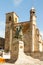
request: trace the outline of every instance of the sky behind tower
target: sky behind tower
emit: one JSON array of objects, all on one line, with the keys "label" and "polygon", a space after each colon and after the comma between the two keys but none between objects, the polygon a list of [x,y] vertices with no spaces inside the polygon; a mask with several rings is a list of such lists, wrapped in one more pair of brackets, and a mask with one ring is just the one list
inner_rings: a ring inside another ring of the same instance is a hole
[{"label": "sky behind tower", "polygon": [[38,27],[41,32],[42,36],[43,34],[43,0],[0,0],[0,37],[5,37],[5,29],[6,15],[5,14],[9,12],[16,12],[19,17],[19,21],[21,22],[30,20],[30,10],[32,7],[33,6],[35,8],[36,12],[37,19],[36,22]]}]

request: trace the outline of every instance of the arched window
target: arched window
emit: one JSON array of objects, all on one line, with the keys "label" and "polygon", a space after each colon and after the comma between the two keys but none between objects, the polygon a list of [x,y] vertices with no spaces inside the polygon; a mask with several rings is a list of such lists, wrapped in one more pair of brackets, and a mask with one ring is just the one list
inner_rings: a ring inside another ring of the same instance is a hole
[{"label": "arched window", "polygon": [[15,18],[15,22],[17,22],[17,18]]},{"label": "arched window", "polygon": [[36,32],[38,36],[39,34],[39,29],[36,29]]},{"label": "arched window", "polygon": [[11,21],[11,16],[9,16],[9,21]]}]

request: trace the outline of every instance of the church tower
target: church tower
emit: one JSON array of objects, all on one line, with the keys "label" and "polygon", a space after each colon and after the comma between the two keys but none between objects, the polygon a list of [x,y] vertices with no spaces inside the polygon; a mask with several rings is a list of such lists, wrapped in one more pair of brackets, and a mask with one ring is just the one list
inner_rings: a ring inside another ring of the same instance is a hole
[{"label": "church tower", "polygon": [[36,19],[35,8],[32,7],[30,11],[30,20],[31,24],[32,36],[32,52],[36,51],[35,44],[36,46],[35,41],[35,37],[36,25]]},{"label": "church tower", "polygon": [[37,42],[38,42],[37,39],[38,39],[38,35],[36,34],[37,32],[36,19],[36,15],[35,8],[31,7],[33,8],[30,10],[30,19],[31,25],[32,29],[31,27],[32,31],[32,52],[40,51],[39,50],[39,46]]},{"label": "church tower", "polygon": [[5,51],[8,51],[6,52],[11,51],[12,40],[13,34],[13,25],[14,27],[15,23],[18,23],[18,17],[16,13],[12,12],[8,13],[6,15],[6,23],[5,36]]}]

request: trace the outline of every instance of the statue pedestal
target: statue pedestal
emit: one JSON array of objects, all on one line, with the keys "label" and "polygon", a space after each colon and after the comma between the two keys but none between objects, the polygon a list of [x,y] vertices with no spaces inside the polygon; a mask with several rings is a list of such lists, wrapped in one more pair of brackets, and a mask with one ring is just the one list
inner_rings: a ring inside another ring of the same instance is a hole
[{"label": "statue pedestal", "polygon": [[24,42],[23,41],[19,41],[19,53],[18,56],[20,60],[23,56],[24,50]]},{"label": "statue pedestal", "polygon": [[[37,65],[40,61],[39,60],[36,60],[30,56],[25,55],[25,53],[24,53],[24,42],[23,41],[19,41],[19,54],[18,54],[18,58],[17,61],[15,62],[15,65],[25,65],[28,64],[28,65],[35,65],[36,64]],[[36,63],[37,63],[37,64]]]}]

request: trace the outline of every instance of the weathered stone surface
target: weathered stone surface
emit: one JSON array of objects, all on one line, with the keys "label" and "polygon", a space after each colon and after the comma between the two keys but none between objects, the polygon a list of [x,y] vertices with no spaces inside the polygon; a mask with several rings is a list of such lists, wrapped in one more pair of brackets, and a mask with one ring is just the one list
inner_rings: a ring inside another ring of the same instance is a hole
[{"label": "weathered stone surface", "polygon": [[5,45],[5,39],[0,37],[0,49],[4,49]]},{"label": "weathered stone surface", "polygon": [[[35,9],[33,10],[32,8],[30,11],[30,21],[29,21],[18,23],[18,17],[14,12],[8,13],[6,15],[6,23],[5,36],[5,50],[7,50],[11,52],[11,59],[15,60],[14,59],[16,60],[18,56],[18,54],[19,48],[18,50],[19,44],[17,40],[19,39],[15,39],[15,35],[16,29],[18,26],[22,26],[23,37],[24,47],[24,52],[26,53],[30,53],[28,52],[32,53],[30,55],[34,56],[34,53],[31,52],[40,52],[39,45],[39,38],[41,43],[42,44],[41,40],[42,41],[39,36],[40,36],[39,29],[37,28],[36,21]],[[38,53],[35,53],[35,57],[36,57],[41,54]],[[9,18],[10,18],[10,19],[9,20]]]}]

